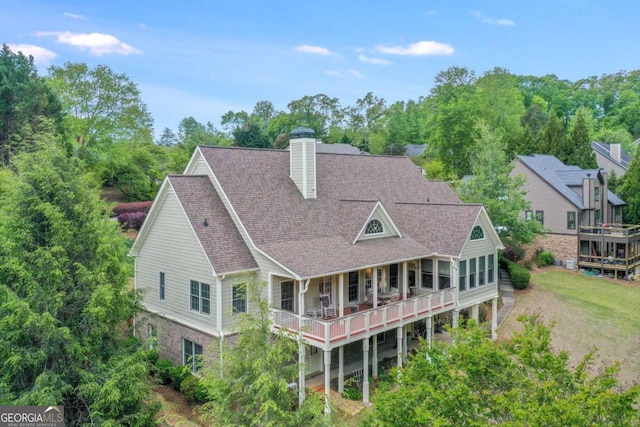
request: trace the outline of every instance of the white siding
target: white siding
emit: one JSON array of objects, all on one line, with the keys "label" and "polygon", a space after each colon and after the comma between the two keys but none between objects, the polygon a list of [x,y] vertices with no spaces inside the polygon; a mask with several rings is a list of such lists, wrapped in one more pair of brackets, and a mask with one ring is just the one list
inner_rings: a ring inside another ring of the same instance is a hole
[{"label": "white siding", "polygon": [[[459,286],[459,269],[456,268],[455,277],[452,276],[452,286],[458,287],[460,307],[463,307],[478,303],[483,302],[498,296],[498,288],[497,284],[498,280],[498,263],[496,247],[493,241],[490,237],[490,224],[481,217],[480,217],[475,225],[479,225],[484,230],[484,238],[477,240],[470,240],[468,239],[461,254],[461,260],[475,259],[482,256],[486,257],[485,276],[489,268],[488,261],[488,255],[494,254],[494,273],[493,282],[482,286],[478,286],[474,289],[469,289],[468,283],[465,291],[460,293]],[[467,264],[467,278],[469,274],[469,267]]]},{"label": "white siding", "polygon": [[[144,292],[143,304],[150,311],[161,314],[168,314],[177,320],[216,335],[216,282],[208,260],[193,232],[188,221],[171,189],[168,189],[168,193],[146,237],[139,250],[136,262],[136,286]],[[211,293],[211,312],[209,316],[190,311],[190,279],[210,284]],[[158,279],[160,271],[165,273],[165,299],[162,303],[158,297]]]}]

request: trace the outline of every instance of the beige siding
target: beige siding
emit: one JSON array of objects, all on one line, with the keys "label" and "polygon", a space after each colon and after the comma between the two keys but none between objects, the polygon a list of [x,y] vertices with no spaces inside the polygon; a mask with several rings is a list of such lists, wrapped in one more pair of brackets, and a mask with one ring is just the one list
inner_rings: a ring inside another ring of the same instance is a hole
[{"label": "beige siding", "polygon": [[[486,285],[482,286],[478,286],[474,289],[470,289],[467,283],[467,290],[460,292],[458,300],[461,307],[466,307],[478,303],[483,302],[498,296],[498,288],[497,284],[498,278],[498,263],[496,247],[490,236],[491,228],[491,224],[480,217],[475,225],[479,225],[484,230],[484,239],[472,240],[468,239],[461,254],[461,260],[465,260],[476,259],[480,257],[485,257],[486,262],[485,269]],[[494,256],[494,266],[493,282],[488,282],[489,257],[492,253]],[[454,278],[452,276],[452,286],[459,287],[459,264]],[[469,273],[469,267],[467,264],[467,277]],[[480,274],[477,269],[476,274]]]},{"label": "beige siding", "polygon": [[617,163],[613,161],[608,157],[603,155],[596,151],[595,152],[596,156],[596,160],[599,167],[607,171],[610,176],[612,171],[615,171],[616,177],[620,177],[626,173],[626,169],[621,166]]},{"label": "beige siding", "polygon": [[[544,226],[550,228],[553,233],[577,234],[577,229],[571,230],[567,228],[567,212],[572,211],[577,212],[577,208],[545,181],[537,175],[532,172],[519,161],[515,161],[515,166],[512,172],[513,175],[522,174],[527,176],[527,181],[523,188],[527,193],[526,197],[531,203],[531,209],[535,217],[535,211],[540,210],[544,212]],[[523,211],[522,215],[525,215]]]},{"label": "beige siding", "polygon": [[[144,291],[143,305],[150,311],[160,314],[168,313],[179,321],[209,333],[216,334],[216,284],[211,267],[205,254],[189,225],[188,221],[172,191],[168,188],[168,193],[138,253],[136,261],[136,287]],[[190,311],[190,279],[210,284],[211,294],[211,312],[209,316]],[[165,301],[159,301],[158,285],[160,272],[165,272]]]}]

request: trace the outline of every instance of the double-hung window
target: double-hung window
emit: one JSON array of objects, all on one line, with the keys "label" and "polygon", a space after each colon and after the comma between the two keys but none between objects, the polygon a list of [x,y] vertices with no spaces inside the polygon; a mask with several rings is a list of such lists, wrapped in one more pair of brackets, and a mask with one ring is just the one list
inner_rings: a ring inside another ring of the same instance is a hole
[{"label": "double-hung window", "polygon": [[286,310],[292,312],[294,311],[294,281],[285,281],[281,283],[281,309]]},{"label": "double-hung window", "polygon": [[461,291],[465,291],[466,289],[466,279],[467,261],[462,259],[459,263],[459,290]]},{"label": "double-hung window", "polygon": [[433,289],[433,268],[434,260],[430,259],[423,259],[422,262],[422,282],[421,286],[424,288]]},{"label": "double-hung window", "polygon": [[536,210],[535,215],[536,219],[540,224],[544,225],[544,211],[542,210]]},{"label": "double-hung window", "polygon": [[451,265],[449,261],[438,261],[438,289],[445,289],[451,287],[450,266]]},{"label": "double-hung window", "polygon": [[496,255],[492,254],[488,256],[488,283],[494,283],[495,279],[494,274],[495,276],[495,269],[494,265],[495,261],[495,256]]},{"label": "double-hung window", "polygon": [[184,366],[189,366],[193,373],[200,369],[201,365],[201,359],[203,351],[202,345],[196,343],[186,339],[183,339],[183,362]]},{"label": "double-hung window", "polygon": [[232,307],[233,313],[247,313],[247,305],[246,284],[242,283],[232,285]]},{"label": "double-hung window", "polygon": [[485,279],[486,264],[486,260],[485,256],[482,256],[478,258],[479,262],[478,273],[478,278],[479,286],[483,286],[486,284]]},{"label": "double-hung window", "polygon": [[476,258],[471,258],[473,259],[469,259],[469,289],[473,289],[476,288]]},{"label": "double-hung window", "polygon": [[199,282],[191,279],[190,284],[190,306],[191,310],[199,312],[203,314],[210,314],[210,285],[205,283]]},{"label": "double-hung window", "polygon": [[568,211],[567,214],[567,229],[572,230],[576,229],[576,215],[575,211]]},{"label": "double-hung window", "polygon": [[165,300],[165,273],[163,272],[159,272],[159,286],[158,290],[159,294],[158,293],[160,302]]}]

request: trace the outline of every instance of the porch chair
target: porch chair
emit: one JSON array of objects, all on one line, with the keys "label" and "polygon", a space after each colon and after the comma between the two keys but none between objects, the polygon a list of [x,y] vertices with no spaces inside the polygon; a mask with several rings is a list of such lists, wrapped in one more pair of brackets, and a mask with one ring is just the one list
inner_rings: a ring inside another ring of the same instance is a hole
[{"label": "porch chair", "polygon": [[362,383],[363,369],[361,368],[362,369],[358,369],[353,372],[352,375],[355,380],[357,386],[361,391],[362,387]]},{"label": "porch chair", "polygon": [[324,295],[320,295],[321,304],[322,308],[322,317],[324,318],[337,317],[336,314],[336,310],[331,300],[331,295],[329,294],[322,294]]}]

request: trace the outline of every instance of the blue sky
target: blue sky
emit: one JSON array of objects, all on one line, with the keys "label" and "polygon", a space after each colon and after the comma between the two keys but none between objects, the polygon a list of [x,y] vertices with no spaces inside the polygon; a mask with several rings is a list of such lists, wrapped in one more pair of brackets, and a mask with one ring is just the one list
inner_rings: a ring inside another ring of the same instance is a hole
[{"label": "blue sky", "polygon": [[278,110],[285,110],[290,101],[319,93],[338,98],[343,106],[350,105],[370,91],[390,103],[428,96],[435,74],[452,66],[465,66],[480,74],[498,65],[516,74],[553,75],[573,81],[584,77],[640,68],[637,18],[640,14],[640,1],[553,0],[399,1],[266,1],[144,0],[74,1],[0,0],[0,41],[35,57],[40,74],[45,75],[48,66],[82,61],[92,66],[104,64],[136,81],[155,121],[156,134],[166,126],[176,130],[181,119],[191,115],[201,122],[212,121],[218,128],[221,115],[230,110],[250,112],[257,101],[270,100]]}]

